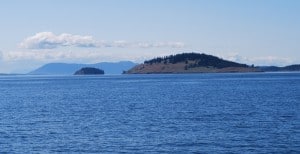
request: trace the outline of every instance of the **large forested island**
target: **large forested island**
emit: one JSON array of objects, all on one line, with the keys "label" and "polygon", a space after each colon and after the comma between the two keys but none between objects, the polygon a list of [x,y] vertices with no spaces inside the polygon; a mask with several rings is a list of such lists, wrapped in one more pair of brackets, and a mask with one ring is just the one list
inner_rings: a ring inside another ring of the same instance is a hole
[{"label": "large forested island", "polygon": [[181,53],[183,54],[169,55],[171,56],[160,57],[145,61],[144,63],[136,66],[129,70],[123,73],[128,74],[145,74],[168,73],[209,73],[242,72],[258,72],[262,70],[253,66],[249,66],[245,64],[242,64],[222,59],[215,56],[205,54],[195,53]]}]

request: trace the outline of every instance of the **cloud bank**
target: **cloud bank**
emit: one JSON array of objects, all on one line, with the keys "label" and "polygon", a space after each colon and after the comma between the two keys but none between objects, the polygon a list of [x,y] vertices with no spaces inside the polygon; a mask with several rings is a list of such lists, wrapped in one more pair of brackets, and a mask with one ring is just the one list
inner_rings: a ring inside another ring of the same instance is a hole
[{"label": "cloud bank", "polygon": [[224,55],[218,54],[218,56],[223,58],[229,60],[241,63],[244,63],[250,65],[252,64],[260,66],[268,66],[272,65],[279,66],[284,66],[289,65],[295,63],[295,62],[293,59],[285,57],[268,56],[252,57],[246,57],[242,56],[237,53],[228,53]]},{"label": "cloud bank", "polygon": [[[46,50],[38,51],[40,50],[19,51],[0,52],[0,60],[7,62],[14,61],[32,61],[47,62],[58,61],[65,62],[63,61],[78,62],[90,62],[109,61],[132,60],[130,61],[140,62],[158,56],[164,56],[172,54],[176,54],[178,52],[167,51],[163,52],[159,51],[155,52],[156,51],[140,53],[139,51],[133,51],[130,55],[126,52],[119,52],[113,53],[108,51],[88,50],[81,51],[67,50],[49,51],[52,49],[44,49]],[[250,65],[255,64],[253,65],[260,66],[268,66],[270,65],[281,66],[289,65],[297,62],[295,61],[297,60],[286,57],[267,56],[255,57],[247,57],[240,55],[237,53],[224,53],[222,54],[215,54],[215,55],[224,59],[236,62],[243,63]]]},{"label": "cloud bank", "polygon": [[185,44],[181,42],[153,42],[155,43],[149,42],[129,42],[121,40],[117,41],[102,41],[96,40],[91,36],[85,36],[69,34],[65,33],[58,35],[55,34],[51,32],[41,32],[34,35],[24,39],[19,45],[21,48],[30,49],[52,49],[60,47],[64,47],[71,46],[76,47],[103,48],[113,47],[120,48],[181,48],[185,46]]}]

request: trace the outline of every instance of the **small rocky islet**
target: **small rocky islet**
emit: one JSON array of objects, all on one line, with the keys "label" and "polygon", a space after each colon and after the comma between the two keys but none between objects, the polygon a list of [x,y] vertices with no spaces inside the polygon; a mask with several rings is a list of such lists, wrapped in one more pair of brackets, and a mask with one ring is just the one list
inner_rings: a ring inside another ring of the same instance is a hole
[{"label": "small rocky islet", "polygon": [[83,68],[82,68],[74,73],[74,75],[104,75],[104,70],[99,69],[97,68],[89,67],[85,67]]}]

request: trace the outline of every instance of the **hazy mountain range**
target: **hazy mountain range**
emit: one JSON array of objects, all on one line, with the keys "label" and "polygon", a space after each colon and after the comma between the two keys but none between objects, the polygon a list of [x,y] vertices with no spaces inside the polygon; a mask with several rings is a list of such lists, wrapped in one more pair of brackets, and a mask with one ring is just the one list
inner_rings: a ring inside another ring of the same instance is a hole
[{"label": "hazy mountain range", "polygon": [[121,61],[119,62],[104,62],[92,64],[79,64],[59,63],[52,63],[46,64],[37,69],[30,72],[27,74],[34,75],[71,75],[78,70],[84,67],[92,67],[101,69],[105,71],[105,74],[122,74],[122,72],[128,70],[138,64],[130,61]]},{"label": "hazy mountain range", "polygon": [[295,65],[290,65],[282,67],[274,66],[259,66],[260,70],[264,71],[265,72],[279,72],[294,71],[300,71],[300,64],[293,64]]}]

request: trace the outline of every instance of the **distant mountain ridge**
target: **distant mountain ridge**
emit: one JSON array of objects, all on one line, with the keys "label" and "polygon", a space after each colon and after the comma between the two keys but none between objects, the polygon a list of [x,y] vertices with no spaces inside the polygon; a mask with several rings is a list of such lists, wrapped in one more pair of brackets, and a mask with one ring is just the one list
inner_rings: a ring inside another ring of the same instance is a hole
[{"label": "distant mountain ridge", "polygon": [[257,67],[262,71],[267,72],[278,72],[293,71],[300,71],[300,64],[293,64],[295,65],[290,65],[282,67],[274,66],[261,66]]},{"label": "distant mountain ridge", "polygon": [[142,64],[136,66],[129,70],[124,73],[129,74],[147,74],[156,73],[154,74],[161,73],[210,73],[233,72],[260,72],[261,70],[253,66],[249,66],[245,64],[242,64],[222,59],[215,56],[209,55],[202,53],[203,54],[197,53],[183,53],[179,54],[162,57],[155,58],[146,61]]},{"label": "distant mountain ridge", "polygon": [[71,75],[78,70],[84,67],[92,67],[101,69],[105,71],[105,74],[122,74],[122,72],[127,70],[133,67],[138,64],[128,61],[121,61],[119,62],[103,62],[92,64],[80,64],[60,63],[52,63],[46,64],[28,73],[28,74],[33,75]]}]

